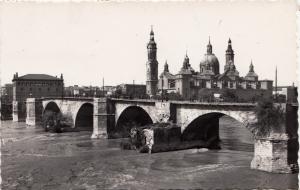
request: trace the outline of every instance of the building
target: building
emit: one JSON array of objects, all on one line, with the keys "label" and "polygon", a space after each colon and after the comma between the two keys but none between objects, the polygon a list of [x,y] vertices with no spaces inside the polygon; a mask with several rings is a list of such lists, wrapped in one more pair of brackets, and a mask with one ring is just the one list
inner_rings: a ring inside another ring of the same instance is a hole
[{"label": "building", "polygon": [[64,84],[63,75],[61,74],[60,78],[44,74],[28,74],[18,77],[18,73],[14,74],[12,82],[13,82],[13,121],[20,121],[25,120],[26,114],[26,99],[29,98],[55,97],[64,97]]},{"label": "building", "polygon": [[64,88],[64,84],[63,75],[61,74],[60,78],[44,74],[29,74],[22,76],[18,77],[18,73],[15,73],[12,81],[13,83],[13,101],[24,102],[29,97],[35,98],[48,97],[61,97],[63,96]]},{"label": "building", "polygon": [[146,85],[140,84],[121,84],[117,86],[116,89],[115,95],[129,98],[128,97],[144,98],[146,94]]},{"label": "building", "polygon": [[81,86],[75,85],[73,86],[65,87],[65,96],[70,97],[101,97],[109,95],[111,95],[115,92],[116,88],[115,86],[106,86],[102,87],[94,86]]},{"label": "building", "polygon": [[11,84],[5,84],[5,85],[1,87],[1,107],[0,111],[1,115],[1,120],[8,120],[12,119],[12,110],[13,92],[13,85]]},{"label": "building", "polygon": [[279,86],[276,88],[275,86],[273,89],[273,95],[276,96],[277,96],[278,101],[291,102],[297,102],[298,93],[297,92],[297,87],[293,86]]},{"label": "building", "polygon": [[12,104],[13,98],[13,85],[11,84],[5,84],[5,85],[1,87],[1,104]]},{"label": "building", "polygon": [[227,49],[225,52],[225,64],[223,73],[220,72],[220,64],[218,59],[214,53],[212,45],[209,38],[207,50],[199,64],[199,72],[192,68],[188,55],[185,54],[181,70],[176,74],[169,73],[169,66],[167,61],[164,66],[164,70],[158,78],[157,70],[158,68],[158,63],[156,59],[157,48],[154,39],[154,33],[151,28],[150,36],[150,40],[147,46],[148,53],[147,72],[147,94],[151,96],[159,94],[163,92],[180,94],[179,95],[184,99],[200,100],[204,94],[208,93],[212,95],[215,93],[221,93],[225,91],[231,91],[235,93],[235,95],[239,101],[246,101],[253,100],[259,96],[268,97],[272,97],[272,87],[273,81],[269,80],[258,80],[258,75],[255,73],[252,61],[250,62],[249,71],[244,77],[240,76],[235,64],[234,56],[234,52],[231,39],[229,39]]},{"label": "building", "polygon": [[115,94],[115,92],[117,88],[116,86],[104,86],[104,89],[105,95],[111,96],[111,95]]}]

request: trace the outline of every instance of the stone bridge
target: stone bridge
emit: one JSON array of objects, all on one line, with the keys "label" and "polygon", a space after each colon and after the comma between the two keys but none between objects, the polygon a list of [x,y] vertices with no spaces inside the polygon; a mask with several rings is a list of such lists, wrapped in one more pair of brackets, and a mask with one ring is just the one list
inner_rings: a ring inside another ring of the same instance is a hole
[{"label": "stone bridge", "polygon": [[[52,99],[54,98],[36,99],[31,98],[27,100],[27,114],[26,123],[29,125],[35,125],[39,122],[42,115],[48,110],[61,113],[72,121],[72,127],[79,127],[85,124],[90,126],[93,132],[90,138],[110,137],[110,134],[120,129],[126,124],[132,122],[138,125],[143,125],[160,122],[170,122],[174,123],[181,128],[182,135],[182,139],[187,140],[197,139],[201,135],[219,136],[219,118],[224,115],[228,115],[241,123],[252,132],[253,127],[257,120],[254,110],[256,104],[248,103],[226,103],[222,102],[214,103],[175,101],[162,102],[155,100],[134,100],[106,98],[66,98]],[[286,122],[280,129],[276,128],[273,136],[259,137],[255,137],[254,142],[254,157],[251,164],[251,168],[274,172],[291,172],[291,167],[297,164],[298,139],[297,132],[298,126],[297,115],[298,105],[288,104],[282,104],[286,115]]]},{"label": "stone bridge", "polygon": [[26,114],[27,112],[26,123],[28,125],[37,125],[41,120],[43,115],[48,111],[57,112],[55,113],[60,113],[67,118],[72,127],[76,127],[82,125],[86,125],[92,129],[93,111],[93,98],[46,98],[40,99],[28,98],[26,102]]}]

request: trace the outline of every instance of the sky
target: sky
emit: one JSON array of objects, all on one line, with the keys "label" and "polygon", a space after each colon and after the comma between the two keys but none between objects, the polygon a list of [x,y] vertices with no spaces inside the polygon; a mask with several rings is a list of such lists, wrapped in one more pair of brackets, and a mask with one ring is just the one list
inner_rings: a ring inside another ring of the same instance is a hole
[{"label": "sky", "polygon": [[246,76],[252,59],[255,72],[259,75],[259,79],[275,80],[275,68],[278,67],[278,85],[297,85],[296,74],[297,67],[296,62],[296,2],[288,0],[281,1],[223,1],[209,2],[205,1],[167,2],[120,2],[42,3],[27,2],[9,3],[0,3],[0,48],[1,84],[10,83],[14,73],[18,72],[19,76],[35,73],[41,73],[56,76],[64,75],[65,86],[74,85],[95,85],[102,86],[102,77],[107,85],[115,85],[123,83],[132,83],[145,84],[146,79],[147,45],[150,29],[152,24],[158,49],[157,54],[159,65],[159,73],[163,72],[163,65],[167,59],[170,72],[174,74],[179,73],[186,51],[190,59],[191,66],[198,72],[200,62],[206,52],[209,35],[213,46],[213,52],[219,59],[221,74],[223,71],[228,38],[230,37],[235,54],[235,65],[241,76]]}]

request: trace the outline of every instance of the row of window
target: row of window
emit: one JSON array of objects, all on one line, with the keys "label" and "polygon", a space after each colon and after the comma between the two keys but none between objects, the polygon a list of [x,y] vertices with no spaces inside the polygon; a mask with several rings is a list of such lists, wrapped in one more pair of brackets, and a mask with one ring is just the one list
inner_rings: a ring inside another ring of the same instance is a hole
[{"label": "row of window", "polygon": [[[37,90],[41,92],[43,90],[41,88],[37,88],[39,89]],[[24,91],[24,88],[22,87],[19,89],[22,91]],[[50,88],[47,88],[47,91],[50,92]],[[32,88],[29,88],[29,91],[32,91]],[[58,88],[56,88],[56,92],[58,92]]]},{"label": "row of window", "polygon": [[17,82],[17,85],[24,86],[50,86],[55,85],[60,86],[61,84],[61,82],[57,81],[53,82],[55,81],[51,82]]}]

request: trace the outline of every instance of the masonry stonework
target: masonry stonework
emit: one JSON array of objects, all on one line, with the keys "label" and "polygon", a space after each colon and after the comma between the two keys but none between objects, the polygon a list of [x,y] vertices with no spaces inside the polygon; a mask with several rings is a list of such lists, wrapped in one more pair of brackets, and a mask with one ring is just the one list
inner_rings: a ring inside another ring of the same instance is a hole
[{"label": "masonry stonework", "polygon": [[36,126],[36,125],[41,123],[42,121],[42,115],[43,107],[41,99],[31,98],[27,98],[26,103],[26,114],[27,112],[26,121],[26,125],[31,126]]}]

